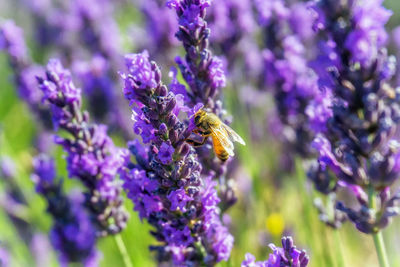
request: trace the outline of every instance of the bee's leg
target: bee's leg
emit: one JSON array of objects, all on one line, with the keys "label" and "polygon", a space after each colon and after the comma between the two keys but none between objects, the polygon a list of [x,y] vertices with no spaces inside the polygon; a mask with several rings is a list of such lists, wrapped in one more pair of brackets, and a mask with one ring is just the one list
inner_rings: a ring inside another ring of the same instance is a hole
[{"label": "bee's leg", "polygon": [[204,137],[202,141],[201,142],[191,139],[186,139],[186,142],[194,147],[198,147],[203,145],[206,142],[207,138],[208,137]]},{"label": "bee's leg", "polygon": [[207,137],[211,135],[211,131],[209,130],[203,131],[198,129],[194,129],[193,132],[194,133],[203,137]]},{"label": "bee's leg", "polygon": [[209,130],[201,132],[201,134],[203,137],[207,137],[211,135],[211,131]]}]

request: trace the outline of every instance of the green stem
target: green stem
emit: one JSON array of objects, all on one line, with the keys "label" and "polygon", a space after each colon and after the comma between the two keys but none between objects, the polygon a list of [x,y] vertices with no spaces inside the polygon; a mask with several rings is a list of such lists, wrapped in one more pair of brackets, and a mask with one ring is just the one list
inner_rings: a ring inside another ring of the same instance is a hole
[{"label": "green stem", "polygon": [[[306,233],[308,240],[309,244],[315,255],[314,260],[318,257],[318,258],[322,258],[322,253],[319,248],[323,247],[319,245],[318,246],[315,237],[315,229],[310,222],[314,222],[312,207],[313,209],[312,198],[307,193],[305,187],[306,181],[307,179],[305,175],[303,167],[302,162],[299,158],[296,158],[295,163],[295,173],[297,178],[297,182],[300,189],[299,192],[301,198],[302,204],[302,209],[304,221],[303,222],[305,225],[304,229]],[[320,239],[317,240],[320,241]]]},{"label": "green stem", "polygon": [[336,245],[337,265],[340,267],[344,267],[345,265],[344,255],[343,244],[340,235],[339,229],[334,229],[335,241]]},{"label": "green stem", "polygon": [[121,255],[124,262],[125,267],[133,267],[132,261],[131,260],[129,256],[125,245],[123,240],[121,236],[121,234],[115,234],[114,237]]},{"label": "green stem", "polygon": [[[383,267],[389,267],[389,263],[383,238],[382,232],[378,230],[378,232],[373,234],[373,238],[375,247],[377,254],[380,266]],[[373,186],[369,186],[368,195],[369,202],[369,206],[370,208],[375,210],[376,208],[376,198]]]}]

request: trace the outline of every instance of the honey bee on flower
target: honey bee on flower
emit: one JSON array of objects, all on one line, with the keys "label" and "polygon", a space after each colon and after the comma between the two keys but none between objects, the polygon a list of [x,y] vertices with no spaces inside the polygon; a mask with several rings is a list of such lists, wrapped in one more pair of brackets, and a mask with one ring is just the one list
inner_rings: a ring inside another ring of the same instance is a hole
[{"label": "honey bee on flower", "polygon": [[200,146],[204,144],[209,136],[211,136],[213,144],[213,148],[216,155],[221,161],[225,162],[230,156],[234,156],[234,147],[233,142],[237,142],[245,146],[244,140],[232,129],[220,120],[218,116],[213,113],[200,109],[195,113],[194,120],[196,127],[193,132],[203,137],[203,140],[200,142],[190,139],[185,140],[194,146]]}]

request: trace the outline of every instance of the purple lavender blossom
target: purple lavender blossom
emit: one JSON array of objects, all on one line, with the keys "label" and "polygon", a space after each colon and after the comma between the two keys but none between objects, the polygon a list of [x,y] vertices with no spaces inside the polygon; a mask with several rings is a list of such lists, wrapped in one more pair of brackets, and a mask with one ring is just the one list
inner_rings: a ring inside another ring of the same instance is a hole
[{"label": "purple lavender blossom", "polygon": [[35,41],[39,44],[42,49],[50,46],[51,45],[61,45],[63,40],[67,39],[67,29],[71,27],[75,23],[73,23],[72,17],[68,16],[62,11],[60,7],[53,6],[52,1],[46,0],[22,0],[21,3],[20,8],[26,8],[25,12],[29,13],[32,17],[33,23],[34,37]]},{"label": "purple lavender blossom", "polygon": [[126,61],[128,73],[121,75],[125,83],[124,94],[133,107],[134,131],[141,135],[144,145],[140,144],[137,140],[128,144],[130,150],[136,159],[136,164],[127,161],[127,168],[122,174],[127,195],[134,203],[134,209],[139,212],[140,219],[146,219],[154,228],[153,234],[160,244],[150,248],[157,252],[158,262],[171,261],[177,266],[193,266],[202,265],[213,266],[219,261],[228,259],[233,245],[233,238],[222,224],[219,218],[220,212],[217,205],[219,201],[215,187],[215,182],[200,179],[201,166],[193,148],[184,142],[190,134],[192,129],[188,127],[188,122],[179,119],[188,108],[178,104],[177,100],[181,95],[176,95],[161,83],[161,73],[155,62],[149,61],[148,52],[126,55]]},{"label": "purple lavender blossom", "polygon": [[282,248],[278,247],[271,243],[269,246],[273,252],[269,256],[268,260],[263,262],[259,261],[257,263],[255,258],[252,254],[248,253],[245,256],[245,260],[242,262],[241,267],[281,267],[285,266],[289,267],[303,267],[308,266],[309,258],[305,250],[300,251],[294,245],[293,241],[291,237],[282,237]]},{"label": "purple lavender blossom", "polygon": [[[392,186],[398,179],[400,175],[396,166],[400,146],[393,136],[397,129],[400,121],[400,109],[398,92],[388,84],[396,64],[388,55],[384,46],[387,38],[384,25],[392,13],[382,6],[382,0],[368,1],[345,2],[339,5],[335,1],[325,0],[313,4],[316,16],[315,29],[318,29],[320,39],[319,54],[313,65],[319,77],[319,84],[330,96],[330,106],[331,114],[324,112],[327,111],[325,103],[316,101],[314,108],[308,113],[319,122],[315,129],[320,132],[313,144],[319,153],[319,165],[314,176],[321,178],[328,184],[330,176],[338,186],[346,187],[357,200],[359,205],[357,208],[349,207],[338,200],[336,206],[337,210],[344,212],[361,232],[374,234],[389,224],[391,217],[398,214],[397,209],[400,194],[398,190],[391,196],[393,190]],[[379,199],[379,205],[374,207],[375,199]]]},{"label": "purple lavender blossom", "polygon": [[97,266],[96,260],[97,254],[95,247],[96,239],[96,230],[93,226],[89,217],[83,207],[83,198],[75,197],[66,197],[62,191],[62,183],[56,180],[54,161],[42,154],[34,159],[33,163],[34,167],[34,172],[31,179],[35,182],[37,192],[43,196],[47,200],[48,206],[47,210],[53,218],[54,222],[53,226],[50,232],[50,237],[52,245],[59,252],[59,260],[62,266],[66,266],[70,263],[75,262],[79,262],[84,264],[84,266]]},{"label": "purple lavender blossom", "polygon": [[114,59],[118,52],[120,44],[120,37],[117,24],[116,23],[112,16],[112,8],[111,1],[107,0],[86,0],[88,1],[73,0],[71,6],[72,12],[78,22],[78,33],[81,39],[89,50],[95,51],[107,59]]},{"label": "purple lavender blossom", "polygon": [[205,20],[206,8],[210,6],[211,1],[187,0],[172,0],[167,2],[167,6],[176,10],[177,15],[180,28],[176,36],[182,43],[186,53],[185,60],[177,56],[176,61],[186,82],[188,83],[190,91],[188,94],[192,101],[193,106],[199,103],[203,103],[206,107],[212,109],[218,116],[216,101],[216,97],[219,93],[220,87],[225,85],[225,77],[222,62],[217,57],[213,57],[211,52],[208,47],[208,42],[210,31]]},{"label": "purple lavender blossom", "polygon": [[[145,30],[143,37],[147,36],[147,39],[139,46],[139,50],[146,50],[157,59],[157,62],[167,63],[169,64],[173,62],[174,57],[174,53],[178,45],[178,42],[175,37],[174,33],[178,27],[178,23],[172,10],[165,8],[165,1],[161,0],[139,0],[137,4],[139,8],[144,16]],[[138,35],[133,36],[136,44],[136,40]]]},{"label": "purple lavender blossom", "polygon": [[[206,9],[211,5],[211,1],[187,0],[172,0],[167,2],[167,6],[175,10],[178,17],[179,29],[175,36],[181,41],[186,53],[184,59],[178,56],[175,60],[185,81],[188,85],[187,89],[176,81],[176,73],[172,72],[173,81],[171,89],[175,94],[182,94],[187,104],[191,109],[200,104],[220,117],[226,114],[220,99],[222,87],[226,86],[226,80],[225,71],[226,65],[224,60],[213,55],[209,48],[210,29],[205,19],[206,15]],[[221,194],[230,197],[223,200],[227,209],[237,201],[230,185],[225,178],[226,172],[226,165],[221,163],[210,151],[211,145],[210,139],[207,144],[196,149],[200,161],[203,167],[203,175],[206,177],[210,175],[226,183],[221,188]]]},{"label": "purple lavender blossom", "polygon": [[[232,71],[235,66],[246,56],[246,47],[245,42],[253,41],[253,34],[256,29],[256,23],[254,19],[251,1],[231,0],[220,0],[218,1],[213,1],[207,12],[206,19],[208,21],[210,30],[212,34],[210,36],[210,45],[217,54],[223,54],[227,62],[228,69]],[[232,75],[232,79],[236,76]]]},{"label": "purple lavender blossom", "polygon": [[127,219],[127,214],[124,209],[121,193],[121,185],[115,178],[119,169],[122,165],[124,156],[128,151],[115,147],[112,140],[107,134],[107,127],[103,125],[90,124],[89,119],[89,114],[86,112],[81,113],[81,90],[73,84],[70,72],[64,68],[58,60],[53,59],[49,61],[45,78],[38,77],[39,86],[44,94],[44,100],[50,104],[52,112],[54,126],[56,130],[61,129],[71,134],[71,137],[64,138],[60,136],[55,137],[55,142],[63,147],[67,154],[67,168],[70,177],[79,179],[87,188],[85,204],[90,210],[97,226],[99,235],[115,234],[119,232],[125,227]]},{"label": "purple lavender blossom", "polygon": [[[259,19],[264,35],[264,48],[263,52],[264,65],[263,80],[264,88],[272,91],[275,101],[278,115],[284,129],[281,137],[285,146],[303,157],[309,157],[313,154],[308,147],[313,138],[313,133],[310,129],[306,112],[307,108],[314,97],[319,94],[317,79],[315,72],[308,66],[307,53],[305,46],[312,37],[312,35],[299,32],[297,25],[303,25],[310,24],[309,17],[304,15],[296,17],[299,9],[306,9],[305,4],[300,3],[290,6],[283,1],[278,0],[276,1],[255,1],[259,14]],[[304,24],[301,20],[305,20]],[[303,13],[307,11],[302,10]]]},{"label": "purple lavender blossom", "polygon": [[387,22],[392,14],[392,12],[383,7],[382,4],[383,0],[373,1],[357,1],[353,3],[352,10],[352,15],[349,22],[352,29],[348,34],[345,41],[345,48],[349,50],[352,62],[357,62],[366,67],[367,66],[373,63],[378,55],[380,49],[385,45],[388,36],[384,28],[384,26]]},{"label": "purple lavender blossom", "polygon": [[171,163],[173,154],[174,154],[175,149],[172,146],[165,142],[163,142],[159,150],[158,157],[161,163],[165,165],[167,165]]}]

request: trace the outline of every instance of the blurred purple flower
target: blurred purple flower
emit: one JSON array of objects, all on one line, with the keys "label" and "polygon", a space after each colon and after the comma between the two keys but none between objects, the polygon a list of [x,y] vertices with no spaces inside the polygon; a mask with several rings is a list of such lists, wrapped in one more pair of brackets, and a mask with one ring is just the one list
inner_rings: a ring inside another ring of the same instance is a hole
[{"label": "blurred purple flower", "polygon": [[267,90],[271,90],[273,94],[279,119],[285,130],[280,136],[284,144],[287,148],[304,157],[308,157],[312,156],[309,146],[313,138],[313,133],[310,128],[309,122],[306,112],[310,103],[315,96],[319,94],[318,82],[318,78],[313,69],[308,66],[308,51],[304,48],[314,35],[299,33],[297,25],[310,25],[310,17],[302,15],[295,17],[299,11],[307,12],[301,9],[306,9],[305,4],[301,3],[294,5],[277,0],[266,3],[257,0],[256,4],[262,8],[258,10],[264,35],[264,49],[262,52],[264,63],[264,69],[262,77],[263,88]]},{"label": "blurred purple flower", "polygon": [[[211,32],[210,39],[210,45],[217,54],[223,54],[227,62],[227,67],[230,71],[234,71],[234,69],[237,65],[236,63],[241,62],[249,50],[246,50],[245,45],[246,42],[253,42],[253,34],[256,29],[256,24],[253,13],[251,1],[231,0],[219,0],[217,1],[213,1],[207,11],[206,20],[207,21]],[[233,74],[231,78],[236,78]]]},{"label": "blurred purple flower", "polygon": [[[384,26],[392,13],[383,7],[381,0],[348,2],[338,6],[335,1],[325,0],[311,5],[317,17],[317,27],[320,45],[317,59],[312,64],[319,77],[319,86],[329,95],[330,101],[314,101],[312,109],[308,113],[314,121],[318,117],[318,125],[313,129],[319,132],[313,145],[319,153],[319,165],[311,176],[326,185],[331,183],[336,184],[333,189],[345,186],[356,199],[359,205],[357,208],[344,205],[341,201],[337,200],[336,209],[345,213],[361,232],[372,234],[376,233],[388,225],[392,217],[400,213],[396,210],[399,200],[399,192],[391,196],[390,188],[400,176],[395,167],[396,158],[400,147],[393,138],[400,121],[399,93],[388,83],[394,72],[395,59],[388,57],[384,46],[387,38]],[[368,206],[367,192],[372,192],[370,199],[378,198],[380,203],[374,210]],[[318,188],[332,188],[332,186],[322,186]],[[339,24],[343,27],[334,26]]]},{"label": "blurred purple flower", "polygon": [[36,233],[33,237],[31,242],[30,245],[30,250],[31,250],[34,257],[36,267],[37,266],[48,266],[50,265],[50,261],[49,252],[51,249],[51,245],[49,241],[48,237],[43,234],[39,233]]},{"label": "blurred purple flower", "polygon": [[[165,8],[165,1],[161,0],[140,0],[136,2],[144,17],[145,29],[147,38],[137,50],[148,50],[152,56],[164,63],[168,63],[173,62],[173,53],[178,44],[178,42],[175,37],[175,32],[178,27],[178,23],[172,10]],[[132,37],[136,39],[137,33]],[[137,45],[137,39],[134,44]]]},{"label": "blurred purple flower", "polygon": [[358,1],[353,3],[352,10],[352,16],[350,21],[352,30],[348,35],[345,42],[345,47],[350,51],[353,62],[358,62],[363,66],[367,66],[373,63],[374,58],[378,57],[378,51],[385,45],[387,38],[387,34],[384,27],[392,14],[392,12],[383,7],[382,4],[383,0],[376,0],[372,1]]},{"label": "blurred purple flower", "polygon": [[17,26],[14,21],[8,20],[3,22],[1,27],[0,34],[0,50],[6,50],[7,54],[11,57],[18,61],[25,61],[28,57],[28,53],[24,38],[22,29]]},{"label": "blurred purple flower", "polygon": [[37,88],[35,78],[36,75],[41,75],[43,72],[43,68],[32,63],[25,42],[22,29],[17,26],[14,22],[9,20],[4,22],[0,26],[0,50],[3,50],[7,54],[9,63],[14,73],[13,80],[19,96],[23,100],[28,104],[30,109],[34,112],[38,119],[42,122],[44,126],[48,126],[49,124],[47,120],[49,116],[45,112],[43,107],[40,102],[42,94]]},{"label": "blurred purple flower", "polygon": [[262,1],[264,0],[255,0],[255,5],[259,14],[259,23],[262,25],[266,25],[270,24],[273,19],[284,20],[288,18],[290,13],[289,9],[286,7],[284,1],[280,0]]},{"label": "blurred purple flower", "polygon": [[8,267],[11,266],[11,258],[9,253],[6,249],[1,246],[0,247],[0,266],[4,267]]},{"label": "blurred purple flower", "polygon": [[62,191],[62,182],[56,181],[54,161],[43,154],[34,159],[33,163],[34,171],[32,178],[36,187],[36,191],[46,199],[48,205],[47,210],[53,218],[53,226],[50,232],[50,239],[53,246],[59,253],[59,261],[62,266],[66,266],[70,263],[75,262],[79,262],[84,264],[84,266],[98,266],[93,260],[97,253],[95,249],[96,237],[96,230],[93,226],[88,215],[83,208],[83,196],[79,197],[74,196],[69,198],[64,195]]}]

